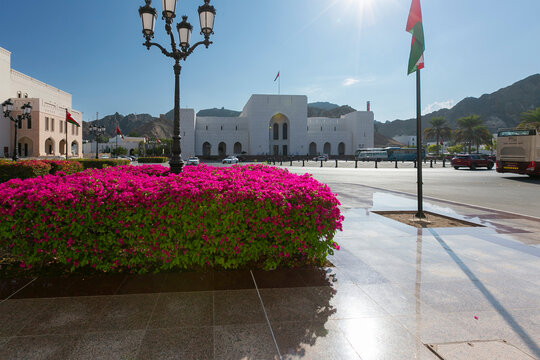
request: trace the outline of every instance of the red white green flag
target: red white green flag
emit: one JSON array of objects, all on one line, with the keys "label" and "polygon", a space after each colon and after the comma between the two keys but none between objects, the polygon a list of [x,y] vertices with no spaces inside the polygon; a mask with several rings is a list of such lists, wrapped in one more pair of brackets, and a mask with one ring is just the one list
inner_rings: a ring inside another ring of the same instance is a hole
[{"label": "red white green flag", "polygon": [[408,74],[424,68],[424,58],[423,54],[425,49],[424,37],[422,20],[422,16],[420,4],[420,0],[412,0],[412,2],[407,24],[406,31],[412,33],[412,41],[410,54],[408,68]]},{"label": "red white green flag", "polygon": [[80,127],[80,125],[72,116],[68,111],[66,108],[66,120],[67,122],[75,125],[79,127]]}]

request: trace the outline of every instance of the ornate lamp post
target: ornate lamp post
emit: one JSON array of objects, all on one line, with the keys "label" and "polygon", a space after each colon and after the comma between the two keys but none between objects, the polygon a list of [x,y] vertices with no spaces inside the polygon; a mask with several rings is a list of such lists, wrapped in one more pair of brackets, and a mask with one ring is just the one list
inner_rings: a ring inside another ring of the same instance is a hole
[{"label": "ornate lamp post", "polygon": [[32,107],[29,101],[27,104],[22,105],[21,109],[23,114],[17,115],[14,119],[11,115],[13,108],[13,102],[8,98],[2,105],[4,116],[14,122],[15,126],[14,137],[14,146],[12,160],[17,162],[18,158],[17,139],[18,135],[17,133],[19,125],[21,124],[23,120],[27,119],[31,119],[31,113]]},{"label": "ornate lamp post", "polygon": [[151,0],[145,0],[146,5],[139,8],[139,14],[142,20],[143,34],[146,40],[143,44],[149,50],[151,46],[155,46],[159,48],[164,55],[174,59],[175,89],[174,124],[174,130],[172,148],[172,156],[170,162],[171,171],[176,174],[181,173],[184,163],[181,157],[180,134],[180,105],[179,78],[181,70],[180,60],[186,60],[189,55],[200,45],[205,45],[206,49],[212,43],[209,39],[213,31],[214,22],[216,11],[214,7],[209,4],[210,0],[204,0],[204,4],[198,8],[201,30],[204,40],[196,43],[190,47],[190,37],[193,29],[192,25],[188,23],[187,16],[182,16],[182,21],[176,25],[179,38],[179,47],[177,47],[172,30],[172,26],[173,20],[176,16],[175,12],[177,0],[162,0],[162,19],[165,20],[165,28],[167,33],[170,37],[172,51],[168,51],[158,43],[150,42],[154,35],[154,31],[155,21],[157,17],[157,11],[151,7]]},{"label": "ornate lamp post", "polygon": [[103,126],[90,125],[89,130],[91,134],[95,135],[96,143],[96,157],[94,158],[98,159],[98,150],[99,136],[105,133],[105,127]]}]

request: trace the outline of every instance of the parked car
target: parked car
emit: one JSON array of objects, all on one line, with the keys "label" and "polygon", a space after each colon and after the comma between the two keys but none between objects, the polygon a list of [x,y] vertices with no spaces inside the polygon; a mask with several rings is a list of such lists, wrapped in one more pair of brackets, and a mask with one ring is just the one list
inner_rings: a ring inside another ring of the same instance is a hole
[{"label": "parked car", "polygon": [[455,169],[459,169],[461,167],[468,167],[473,170],[479,167],[485,167],[489,170],[493,168],[494,162],[485,156],[481,154],[458,154],[451,160],[451,164]]},{"label": "parked car", "polygon": [[313,158],[314,161],[327,161],[329,159],[328,155],[324,154]]},{"label": "parked car", "polygon": [[191,157],[186,161],[186,165],[199,165],[200,162],[198,157]]},{"label": "parked car", "polygon": [[239,159],[237,157],[230,155],[232,156],[228,156],[224,159],[222,161],[223,164],[235,164],[239,162]]}]

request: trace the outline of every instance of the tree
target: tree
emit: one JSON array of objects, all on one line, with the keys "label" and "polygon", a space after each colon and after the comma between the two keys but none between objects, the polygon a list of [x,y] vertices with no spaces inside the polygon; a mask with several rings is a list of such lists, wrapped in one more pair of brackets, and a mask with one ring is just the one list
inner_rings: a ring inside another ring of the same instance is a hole
[{"label": "tree", "polygon": [[540,129],[540,107],[537,108],[523,113],[522,112],[521,117],[522,121],[521,122],[518,126],[518,128],[533,128]]},{"label": "tree", "polygon": [[457,122],[459,129],[456,130],[454,134],[456,141],[468,145],[468,152],[471,153],[472,144],[477,142],[478,131],[477,133],[473,128],[484,125],[482,119],[477,115],[469,115],[471,116],[464,117],[457,119]]},{"label": "tree", "polygon": [[[442,117],[435,117],[429,120],[432,127],[424,129],[424,136],[426,139],[436,137],[436,144],[438,145],[440,144],[439,139],[449,138],[452,134],[452,130],[447,125],[446,120]],[[435,151],[437,152],[437,156],[439,156],[439,148]]]},{"label": "tree", "polygon": [[456,145],[455,145],[447,147],[447,151],[451,154],[462,153],[464,149],[463,145],[462,144],[458,144]]},{"label": "tree", "polygon": [[127,149],[123,147],[119,146],[116,149],[116,147],[112,149],[111,154],[114,155],[118,156],[119,155],[127,155]]},{"label": "tree", "polygon": [[434,145],[436,144],[427,146],[427,152],[430,153],[434,153],[434,151],[438,155],[441,148],[441,145]]},{"label": "tree", "polygon": [[479,151],[481,145],[487,144],[491,144],[492,140],[492,135],[485,125],[480,125],[473,128],[473,132],[475,140],[477,152]]}]

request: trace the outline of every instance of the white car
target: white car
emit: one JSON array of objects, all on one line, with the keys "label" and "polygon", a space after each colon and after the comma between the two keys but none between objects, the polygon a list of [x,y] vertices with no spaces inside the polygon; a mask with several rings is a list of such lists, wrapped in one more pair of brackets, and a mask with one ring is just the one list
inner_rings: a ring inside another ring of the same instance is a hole
[{"label": "white car", "polygon": [[222,163],[225,164],[234,164],[239,163],[239,159],[237,157],[233,156],[227,156],[226,158],[222,160]]},{"label": "white car", "polygon": [[321,155],[312,159],[315,161],[326,161],[328,160],[328,156],[326,155]]},{"label": "white car", "polygon": [[199,165],[200,162],[198,157],[191,157],[186,161],[186,165]]}]

